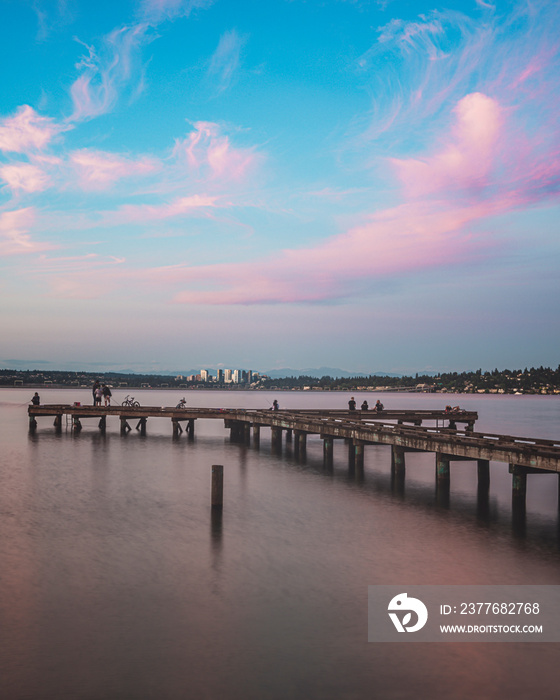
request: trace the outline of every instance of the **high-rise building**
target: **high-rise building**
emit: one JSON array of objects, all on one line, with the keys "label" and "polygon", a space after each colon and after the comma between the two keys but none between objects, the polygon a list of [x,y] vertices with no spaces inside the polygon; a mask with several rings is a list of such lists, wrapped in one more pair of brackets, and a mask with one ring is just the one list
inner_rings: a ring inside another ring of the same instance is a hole
[{"label": "high-rise building", "polygon": [[224,372],[224,382],[227,383],[231,383],[232,381],[232,370],[230,369],[225,369]]},{"label": "high-rise building", "polygon": [[202,369],[201,372],[201,381],[204,382],[208,382],[209,380],[209,374],[208,370],[204,369]]},{"label": "high-rise building", "polygon": [[233,373],[232,377],[233,383],[237,384],[241,383],[241,371],[237,369],[233,371]]},{"label": "high-rise building", "polygon": [[218,369],[217,371],[217,375],[216,380],[218,383],[223,383],[224,381],[224,373],[222,369]]}]

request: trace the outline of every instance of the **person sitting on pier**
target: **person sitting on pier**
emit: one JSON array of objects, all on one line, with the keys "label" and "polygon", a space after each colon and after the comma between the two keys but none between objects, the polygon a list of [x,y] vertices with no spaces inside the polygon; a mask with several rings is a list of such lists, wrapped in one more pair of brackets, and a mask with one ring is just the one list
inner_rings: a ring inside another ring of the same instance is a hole
[{"label": "person sitting on pier", "polygon": [[104,384],[102,388],[102,394],[104,398],[104,403],[105,407],[111,406],[110,405],[110,401],[112,394],[111,390],[108,386]]},{"label": "person sitting on pier", "polygon": [[361,410],[363,411],[367,411],[369,408],[369,406],[367,400],[364,400],[361,406]]},{"label": "person sitting on pier", "polygon": [[381,400],[377,400],[373,410],[377,412],[380,412],[384,410],[384,405],[379,401]]},{"label": "person sitting on pier", "polygon": [[351,411],[355,411],[356,409],[356,402],[352,396],[348,403],[349,410]]},{"label": "person sitting on pier", "polygon": [[36,391],[35,393],[31,400],[32,405],[37,406],[41,405],[40,404],[40,397],[38,393]]},{"label": "person sitting on pier", "polygon": [[277,411],[279,410],[279,404],[277,400],[276,399],[273,401],[272,410]]}]

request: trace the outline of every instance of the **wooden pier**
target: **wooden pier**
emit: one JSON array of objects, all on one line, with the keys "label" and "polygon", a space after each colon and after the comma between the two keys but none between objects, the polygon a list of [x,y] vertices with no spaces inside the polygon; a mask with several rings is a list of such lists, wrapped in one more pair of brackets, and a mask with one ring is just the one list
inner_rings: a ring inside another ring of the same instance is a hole
[{"label": "wooden pier", "polygon": [[54,417],[55,429],[61,431],[65,420],[72,431],[79,432],[85,419],[97,419],[99,430],[106,431],[108,418],[114,416],[119,419],[121,435],[131,431],[130,422],[137,422],[136,428],[145,435],[148,418],[166,418],[171,421],[173,437],[179,438],[185,424],[187,437],[193,440],[196,419],[223,419],[232,441],[249,443],[252,435],[254,446],[259,445],[261,428],[270,428],[272,450],[281,452],[284,433],[287,440],[293,440],[295,456],[305,455],[307,435],[318,435],[322,439],[325,465],[332,466],[334,440],[344,440],[348,446],[349,465],[360,473],[364,467],[364,448],[368,445],[387,445],[391,447],[391,471],[396,480],[405,480],[405,454],[412,451],[435,452],[436,483],[442,491],[449,487],[451,461],[477,461],[479,489],[489,489],[491,461],[507,463],[512,474],[512,494],[514,506],[525,508],[527,474],[560,473],[560,440],[556,441],[474,432],[474,425],[479,416],[474,412],[385,410],[379,413],[373,411],[293,410],[278,410],[142,407],[113,406],[109,407],[70,405],[46,405],[28,407],[30,431],[36,431],[39,417]]}]

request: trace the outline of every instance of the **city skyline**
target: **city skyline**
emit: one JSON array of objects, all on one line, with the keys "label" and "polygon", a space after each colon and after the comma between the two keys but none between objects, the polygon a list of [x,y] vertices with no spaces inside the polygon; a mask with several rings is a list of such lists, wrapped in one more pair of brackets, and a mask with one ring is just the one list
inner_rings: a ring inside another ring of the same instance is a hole
[{"label": "city skyline", "polygon": [[2,48],[4,71],[0,96],[0,262],[2,270],[0,366],[125,368],[140,372],[189,367],[219,367],[226,355],[229,367],[296,368],[329,366],[356,372],[409,373],[558,365],[560,128],[558,123],[560,6],[551,0],[453,0],[446,4],[397,0],[344,2],[177,0],[39,2],[3,3]]}]

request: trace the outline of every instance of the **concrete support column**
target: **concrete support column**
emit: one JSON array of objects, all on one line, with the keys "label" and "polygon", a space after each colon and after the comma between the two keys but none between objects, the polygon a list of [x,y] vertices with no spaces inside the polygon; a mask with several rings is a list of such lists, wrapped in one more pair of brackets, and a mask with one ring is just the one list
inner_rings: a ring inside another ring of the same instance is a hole
[{"label": "concrete support column", "polygon": [[63,414],[57,414],[54,421],[54,425],[56,432],[61,432],[62,428],[62,424]]},{"label": "concrete support column", "polygon": [[510,471],[512,474],[512,501],[515,505],[522,504],[524,505],[526,500],[527,482],[527,471],[524,467],[510,463]]},{"label": "concrete support column", "polygon": [[391,470],[393,474],[398,475],[405,475],[405,451],[403,447],[397,445],[393,445],[391,451]]},{"label": "concrete support column", "polygon": [[243,423],[243,440],[246,444],[250,444],[251,430],[251,424],[247,422]]},{"label": "concrete support column", "polygon": [[333,462],[333,450],[334,442],[333,437],[327,436],[323,438],[323,450],[324,462],[326,466],[331,466]]},{"label": "concrete support column", "polygon": [[488,489],[490,484],[490,475],[489,460],[479,459],[477,462],[478,484],[479,490],[483,488]]},{"label": "concrete support column", "polygon": [[[106,430],[106,416],[102,416],[100,419],[98,426],[100,430],[103,434]],[[55,419],[55,426],[57,429],[58,432],[60,429],[57,424],[57,422]],[[57,415],[57,421],[59,417]]]},{"label": "concrete support column", "polygon": [[272,450],[277,452],[281,452],[282,446],[282,427],[272,426],[271,429],[271,446]]},{"label": "concrete support column", "polygon": [[363,470],[364,464],[364,442],[354,442],[355,458],[355,464],[357,468]]},{"label": "concrete support column", "polygon": [[306,443],[307,433],[302,431],[296,430],[294,432],[295,443],[294,444],[294,451],[297,456],[305,456],[306,452]]},{"label": "concrete support column", "polygon": [[291,429],[287,429],[286,432],[286,442],[292,442],[293,430]]},{"label": "concrete support column", "polygon": [[253,443],[255,446],[259,446],[260,442],[260,427],[262,427],[258,424],[253,424]]},{"label": "concrete support column", "polygon": [[445,482],[450,480],[450,459],[449,455],[442,453],[436,452],[436,478],[438,483]]}]

